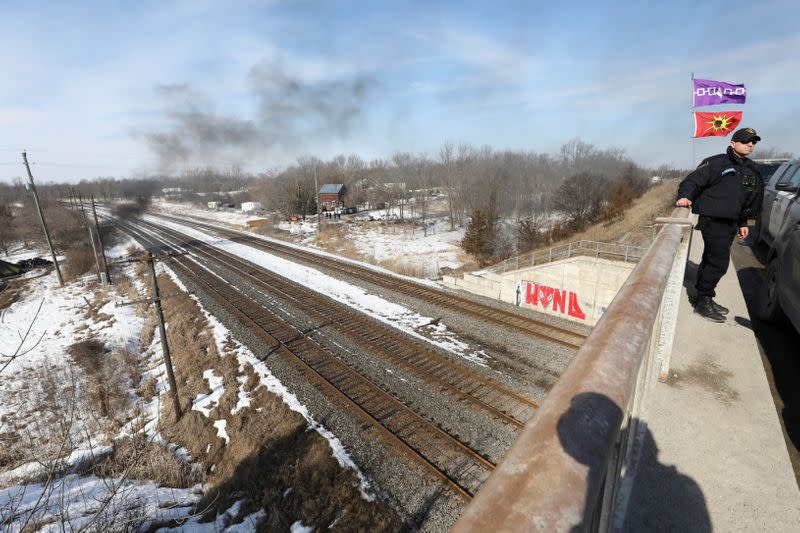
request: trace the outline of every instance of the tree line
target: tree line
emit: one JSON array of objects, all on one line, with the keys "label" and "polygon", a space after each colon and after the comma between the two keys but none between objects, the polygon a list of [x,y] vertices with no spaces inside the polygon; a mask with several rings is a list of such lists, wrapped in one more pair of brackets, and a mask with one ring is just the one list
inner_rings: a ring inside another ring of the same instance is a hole
[{"label": "tree line", "polygon": [[[93,195],[101,202],[157,196],[165,188],[181,188],[183,199],[204,204],[210,200],[258,201],[269,210],[285,215],[310,215],[316,213],[316,187],[328,183],[345,184],[348,205],[381,204],[398,212],[401,220],[410,219],[426,228],[433,196],[438,193],[444,203],[445,217],[451,229],[467,226],[477,218],[488,221],[480,239],[490,243],[470,248],[471,237],[465,240],[465,249],[482,257],[502,256],[511,251],[525,252],[546,237],[544,228],[577,230],[601,216],[610,217],[646,188],[652,174],[668,179],[684,173],[667,166],[651,169],[642,168],[618,148],[598,148],[579,139],[573,139],[562,145],[557,154],[530,151],[496,150],[491,147],[449,142],[443,143],[434,155],[402,152],[368,161],[355,154],[337,156],[327,160],[313,157],[302,157],[288,167],[250,174],[235,166],[224,169],[204,168],[186,169],[179,175],[142,176],[126,179],[103,177],[71,184],[43,184],[38,187],[48,210],[66,202],[71,190],[79,190],[84,196]],[[19,177],[12,185],[0,184],[0,219],[5,222],[0,239],[0,248],[15,238],[30,239],[36,231],[29,198]],[[513,221],[514,228],[498,233],[501,221]]]}]

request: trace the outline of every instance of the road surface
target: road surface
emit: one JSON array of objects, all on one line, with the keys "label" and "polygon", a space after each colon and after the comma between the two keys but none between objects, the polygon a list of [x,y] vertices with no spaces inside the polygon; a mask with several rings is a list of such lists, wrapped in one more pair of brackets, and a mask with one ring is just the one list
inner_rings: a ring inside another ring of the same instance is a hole
[{"label": "road surface", "polygon": [[800,485],[800,335],[789,322],[767,323],[759,320],[756,313],[757,302],[764,275],[764,260],[767,252],[766,247],[762,244],[753,248],[736,239],[732,248],[732,258],[749,312],[752,323],[742,324],[753,329],[758,341],[762,358],[784,434],[796,478]]}]

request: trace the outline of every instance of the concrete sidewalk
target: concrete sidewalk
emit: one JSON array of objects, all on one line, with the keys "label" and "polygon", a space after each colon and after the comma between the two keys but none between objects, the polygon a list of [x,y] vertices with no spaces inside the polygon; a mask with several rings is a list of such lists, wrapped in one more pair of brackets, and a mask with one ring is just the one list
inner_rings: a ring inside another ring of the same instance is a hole
[{"label": "concrete sidewalk", "polygon": [[[640,444],[640,456],[627,502],[624,531],[749,531],[800,532],[800,494],[788,456],[785,442],[735,269],[731,266],[717,288],[717,301],[731,309],[726,324],[713,323],[694,314],[685,291],[680,304],[668,383],[649,380],[639,415],[645,429]],[[694,231],[685,285],[692,286],[703,248],[701,232]]]}]

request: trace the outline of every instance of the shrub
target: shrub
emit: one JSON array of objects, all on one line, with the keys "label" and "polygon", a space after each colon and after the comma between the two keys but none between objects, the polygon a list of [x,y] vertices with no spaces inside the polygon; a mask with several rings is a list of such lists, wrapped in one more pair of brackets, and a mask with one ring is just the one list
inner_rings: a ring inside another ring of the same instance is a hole
[{"label": "shrub", "polygon": [[64,267],[64,276],[66,280],[73,280],[86,273],[96,268],[95,258],[92,250],[88,243],[86,244],[77,244],[67,249],[66,254],[66,261]]}]

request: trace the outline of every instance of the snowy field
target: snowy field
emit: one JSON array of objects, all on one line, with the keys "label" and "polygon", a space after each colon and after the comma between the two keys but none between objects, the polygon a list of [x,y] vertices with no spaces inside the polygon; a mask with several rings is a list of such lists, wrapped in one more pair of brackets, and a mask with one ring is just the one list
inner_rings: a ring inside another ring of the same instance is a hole
[{"label": "snowy field", "polygon": [[[403,214],[405,220],[418,220],[416,225],[391,223],[400,218],[399,208],[364,211],[354,215],[343,215],[341,219],[334,221],[323,218],[323,223],[346,228],[346,239],[356,247],[360,259],[379,264],[398,263],[408,265],[412,271],[424,272],[427,277],[437,277],[441,268],[460,268],[468,259],[459,245],[464,233],[464,228],[457,228],[452,231],[445,217],[438,215],[427,220],[427,232],[422,228],[419,218],[407,205]],[[261,217],[230,211],[215,211],[192,204],[158,201],[152,204],[153,210],[169,214],[196,217],[245,228],[248,220]],[[282,220],[276,228],[285,232],[296,242],[319,248],[327,248],[324,241],[317,241],[318,231],[316,217],[307,217],[306,221],[291,222]]]},{"label": "snowy field", "polygon": [[[228,525],[239,513],[239,502],[210,522],[200,524],[200,517],[191,515],[204,490],[200,485],[184,489],[158,486],[150,481],[71,474],[76,467],[109,453],[113,442],[128,435],[137,422],[145,437],[167,447],[181,460],[192,461],[187,452],[167,443],[158,432],[160,408],[167,386],[158,335],[147,348],[137,346],[144,319],[136,314],[133,306],[117,307],[114,302],[123,299],[120,295],[104,292],[89,275],[60,289],[54,274],[35,270],[26,275],[32,278],[20,298],[0,313],[0,436],[15,435],[35,448],[45,441],[57,444],[59,450],[43,449],[43,455],[0,472],[0,524],[5,530],[18,531],[34,523],[44,531],[60,531],[90,527],[122,527],[120,520],[143,521],[182,519],[183,525],[174,531],[251,531],[265,515],[263,510],[238,520],[238,525]],[[89,412],[81,401],[68,401],[85,395],[76,377],[81,371],[66,353],[71,344],[87,339],[102,341],[110,347],[123,347],[141,353],[146,367],[142,378],[156,377],[158,394],[147,404],[130,387],[127,393],[142,406],[141,418],[132,419],[115,435],[106,434],[96,413]],[[363,498],[372,499],[367,482],[336,437],[313,419],[305,408],[248,349],[231,339],[229,331],[212,316],[205,313],[221,354],[225,344],[241,366],[252,365],[262,386],[282,398],[285,404],[305,418],[309,427],[328,440],[332,455],[342,467],[353,469],[360,479]],[[193,399],[192,408],[208,416],[225,389],[211,368],[204,372],[210,391]],[[251,404],[242,378],[235,412]],[[57,397],[52,412],[42,412],[42,398],[54,391]],[[228,442],[225,419],[213,421],[219,437]],[[124,254],[130,244],[126,242],[108,251],[110,257]],[[292,531],[311,531],[298,521],[292,527]],[[104,301],[101,307],[88,314],[89,306]],[[144,285],[136,283],[137,292],[144,293]],[[48,389],[44,385],[50,381],[58,386]],[[73,407],[65,412],[63,403]]]}]

